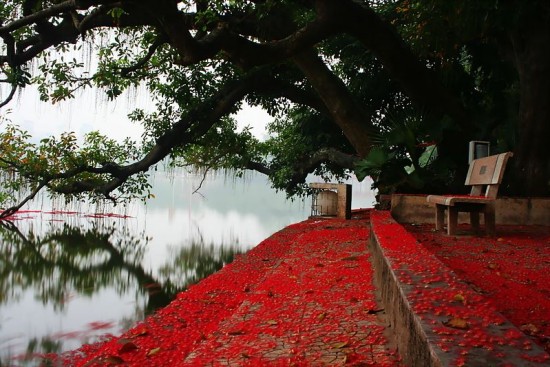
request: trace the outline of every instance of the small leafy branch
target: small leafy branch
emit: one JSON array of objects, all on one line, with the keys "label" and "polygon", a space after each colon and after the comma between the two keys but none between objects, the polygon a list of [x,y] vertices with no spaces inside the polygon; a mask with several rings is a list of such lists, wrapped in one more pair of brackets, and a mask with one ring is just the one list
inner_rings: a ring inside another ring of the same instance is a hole
[{"label": "small leafy branch", "polygon": [[[4,132],[0,133],[0,205],[8,206],[0,215],[0,219],[11,215],[36,196],[44,187],[52,196],[64,194],[67,201],[87,198],[93,201],[109,200],[115,203],[122,202],[137,198],[145,199],[149,194],[150,185],[144,172],[131,177],[125,177],[121,167],[137,160],[141,152],[136,144],[128,139],[121,143],[95,132],[87,133],[80,148],[74,133],[63,133],[59,138],[51,137],[43,139],[37,144],[31,142],[29,133],[14,125],[7,125]],[[23,193],[23,199],[16,200]]]}]

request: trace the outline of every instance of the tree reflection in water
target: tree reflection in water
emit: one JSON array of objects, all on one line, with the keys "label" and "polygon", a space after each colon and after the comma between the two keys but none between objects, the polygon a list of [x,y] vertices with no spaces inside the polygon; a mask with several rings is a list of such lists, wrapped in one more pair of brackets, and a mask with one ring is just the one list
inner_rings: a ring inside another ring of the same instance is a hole
[{"label": "tree reflection in water", "polygon": [[226,264],[232,262],[235,255],[242,252],[242,246],[239,245],[238,239],[233,240],[231,246],[224,245],[206,244],[202,235],[199,232],[199,237],[186,246],[171,247],[169,250],[169,255],[172,260],[159,268],[159,276],[165,286],[170,284],[174,289],[173,294],[202,279],[222,268]]},{"label": "tree reflection in water", "polygon": [[[128,315],[122,322],[125,327],[129,327],[144,316],[169,303],[179,291],[220,269],[224,265],[232,261],[235,254],[241,252],[236,243],[232,245],[205,244],[201,236],[191,243],[171,248],[171,255],[154,276],[152,271],[146,271],[142,265],[145,251],[149,240],[144,234],[140,236],[132,235],[125,226],[98,222],[85,229],[65,223],[52,229],[43,235],[38,235],[30,228],[25,234],[12,222],[0,222],[0,307],[10,302],[18,302],[25,291],[30,290],[43,305],[52,305],[56,311],[63,311],[68,300],[75,296],[90,297],[103,289],[114,289],[119,296],[135,291],[137,296],[147,294],[147,300],[142,309],[137,308],[134,315]],[[63,338],[68,335],[28,336],[26,350],[15,353],[31,356],[36,353],[59,352],[63,350]],[[85,331],[66,333],[85,342],[90,342]],[[14,365],[5,362],[14,355],[12,350],[11,356],[0,352],[0,365]],[[90,325],[90,329],[101,329],[102,324]]]}]

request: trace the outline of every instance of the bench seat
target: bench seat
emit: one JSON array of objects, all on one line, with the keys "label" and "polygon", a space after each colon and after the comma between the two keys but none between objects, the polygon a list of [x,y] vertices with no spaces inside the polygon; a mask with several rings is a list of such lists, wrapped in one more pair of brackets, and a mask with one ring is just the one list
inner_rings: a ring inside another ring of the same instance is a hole
[{"label": "bench seat", "polygon": [[426,198],[429,203],[438,204],[449,206],[453,206],[457,203],[489,203],[495,200],[491,198],[487,198],[483,196],[461,195],[430,195]]},{"label": "bench seat", "polygon": [[486,233],[491,236],[495,236],[495,203],[499,186],[501,182],[507,161],[513,154],[509,152],[474,160],[471,162],[465,184],[472,187],[470,195],[428,195],[427,202],[435,205],[435,220],[436,230],[443,230],[445,219],[445,212],[447,212],[447,234],[452,235],[456,234],[458,218],[458,212],[469,212],[471,225],[476,232],[479,232],[480,213],[484,213],[484,221]]}]

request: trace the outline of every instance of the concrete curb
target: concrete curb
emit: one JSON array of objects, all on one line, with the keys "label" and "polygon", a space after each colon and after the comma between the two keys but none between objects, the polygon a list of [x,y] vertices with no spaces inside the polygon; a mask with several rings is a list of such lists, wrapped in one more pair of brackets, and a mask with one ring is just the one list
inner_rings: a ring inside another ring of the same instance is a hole
[{"label": "concrete curb", "polygon": [[406,366],[424,366],[428,367],[435,366],[439,367],[442,366],[440,358],[433,349],[428,341],[428,337],[419,319],[414,313],[401,286],[398,277],[392,269],[389,261],[384,255],[383,251],[373,231],[370,234],[369,246],[372,256],[373,265],[375,276],[374,280],[380,292],[383,304],[390,326],[393,330],[395,339],[399,353]]},{"label": "concrete curb", "polygon": [[[376,284],[380,291],[385,310],[394,332],[399,352],[406,366],[469,366],[550,366],[550,356],[541,348],[530,340],[491,306],[484,297],[476,293],[461,280],[432,254],[417,243],[415,238],[393,219],[389,212],[380,212],[372,211],[371,216],[371,231],[369,245],[372,255]],[[464,328],[448,327],[450,319],[466,324]],[[436,315],[433,309],[444,310]]]}]

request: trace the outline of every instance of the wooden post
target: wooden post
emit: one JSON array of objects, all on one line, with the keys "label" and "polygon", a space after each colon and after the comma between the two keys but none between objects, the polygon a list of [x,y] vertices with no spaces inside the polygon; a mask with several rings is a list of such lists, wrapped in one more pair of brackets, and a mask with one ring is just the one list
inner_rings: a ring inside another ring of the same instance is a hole
[{"label": "wooden post", "polygon": [[442,230],[444,226],[444,220],[445,210],[445,206],[437,204],[436,207],[436,213],[435,220],[436,230]]}]

